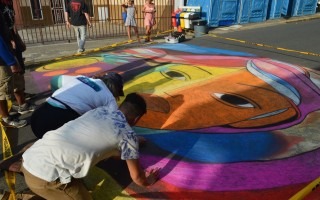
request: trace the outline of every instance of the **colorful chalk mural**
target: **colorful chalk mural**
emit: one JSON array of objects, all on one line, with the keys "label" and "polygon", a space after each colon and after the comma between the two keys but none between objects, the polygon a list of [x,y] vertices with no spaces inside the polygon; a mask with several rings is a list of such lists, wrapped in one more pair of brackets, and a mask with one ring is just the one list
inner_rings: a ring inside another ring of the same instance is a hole
[{"label": "colorful chalk mural", "polygon": [[[107,181],[110,188],[122,188],[122,194],[133,199],[283,199],[288,199],[310,182],[320,176],[320,132],[318,128],[320,120],[320,72],[268,58],[263,58],[247,53],[182,44],[161,44],[143,48],[123,49],[118,51],[97,53],[60,61],[40,67],[32,73],[33,80],[37,82],[39,93],[49,90],[50,80],[53,76],[65,74],[72,75],[82,74],[91,76],[96,73],[114,71],[123,75],[125,82],[125,93],[138,92],[147,100],[148,113],[143,116],[135,128],[136,132],[148,139],[148,144],[141,148],[141,161],[146,169],[161,167],[161,179],[154,186],[144,190],[132,184],[122,185],[122,181],[114,177]],[[320,196],[320,191],[314,191],[311,196]],[[102,169],[107,173],[112,173],[107,169]],[[115,191],[101,191],[106,193]]]}]

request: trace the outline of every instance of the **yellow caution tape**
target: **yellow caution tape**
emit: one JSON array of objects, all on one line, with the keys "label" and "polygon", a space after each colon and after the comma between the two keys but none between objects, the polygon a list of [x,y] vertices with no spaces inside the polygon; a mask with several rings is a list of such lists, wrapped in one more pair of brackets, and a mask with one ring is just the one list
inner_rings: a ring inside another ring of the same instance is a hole
[{"label": "yellow caution tape", "polygon": [[[12,152],[9,140],[8,139],[7,135],[5,131],[4,127],[1,122],[0,125],[1,125],[2,139],[2,147],[3,155],[4,159],[6,159],[12,156]],[[14,172],[6,171],[5,172],[5,176],[6,182],[10,191],[10,193],[9,200],[16,200],[15,191],[15,180],[16,182],[15,174]]]},{"label": "yellow caution tape", "polygon": [[313,191],[319,186],[320,186],[320,177],[316,179],[310,183],[305,187],[289,199],[290,200],[300,200],[304,199],[305,195],[306,196]]},{"label": "yellow caution tape", "polygon": [[[2,143],[3,159],[6,159],[12,156],[12,153],[11,146],[6,133],[5,131],[5,127],[3,126],[1,122],[0,121],[2,139]],[[15,181],[16,183],[15,173],[13,172],[5,171],[5,179],[7,184],[10,191],[10,193],[9,200],[16,200],[15,189]],[[8,109],[10,110],[12,103],[11,101],[8,101]],[[1,115],[0,117],[1,119]]]}]

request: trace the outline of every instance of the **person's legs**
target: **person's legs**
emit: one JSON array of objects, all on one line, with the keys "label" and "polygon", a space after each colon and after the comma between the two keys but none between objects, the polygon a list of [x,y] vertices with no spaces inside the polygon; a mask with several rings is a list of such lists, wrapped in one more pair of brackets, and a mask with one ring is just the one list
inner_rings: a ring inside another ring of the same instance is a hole
[{"label": "person's legs", "polygon": [[5,66],[0,66],[0,113],[2,120],[4,126],[10,126],[15,128],[19,128],[24,126],[28,124],[26,120],[19,120],[10,116],[9,115],[8,108],[8,104],[7,100],[12,98],[13,94],[13,85],[12,72],[11,72],[9,67]]},{"label": "person's legs", "polygon": [[147,27],[146,25],[146,40],[147,42],[150,41],[151,27],[149,24]]},{"label": "person's legs", "polygon": [[10,73],[9,67],[0,65],[0,114],[2,117],[3,118],[7,118],[9,115],[8,110],[7,99],[11,99],[12,97],[12,92],[9,91],[13,91],[12,73]]},{"label": "person's legs", "polygon": [[80,33],[79,26],[73,26],[75,33],[77,41],[78,47],[78,53],[80,50]]},{"label": "person's legs", "polygon": [[134,30],[135,31],[137,38],[138,42],[140,42],[140,37],[139,36],[138,29],[135,25]]},{"label": "person's legs", "polygon": [[32,191],[43,198],[50,200],[54,200],[58,199],[63,200],[91,200],[92,198],[91,196],[81,181],[82,180],[72,179],[71,183],[65,184],[61,184],[58,180],[56,181],[48,182],[37,177],[33,175],[25,169],[22,166],[21,171],[22,171],[24,175],[25,181],[30,190]]},{"label": "person's legs", "polygon": [[54,130],[60,127],[67,122],[68,122],[75,119],[80,116],[79,114],[72,110],[59,108],[57,107],[52,106],[48,103],[46,102],[41,105],[32,113],[30,122],[31,128],[34,134],[38,139],[42,138],[45,133],[51,130]]},{"label": "person's legs", "polygon": [[79,26],[79,31],[80,35],[79,42],[79,49],[83,51],[81,52],[85,51],[85,44],[87,33],[87,26],[85,25],[81,26]]},{"label": "person's legs", "polygon": [[127,29],[128,39],[131,40],[131,26],[127,26]]},{"label": "person's legs", "polygon": [[35,105],[30,104],[26,102],[25,97],[25,92],[24,94],[25,88],[25,82],[24,75],[19,73],[20,74],[13,74],[14,90],[14,95],[16,100],[18,104],[18,108],[16,108],[19,113],[21,114],[25,114],[29,112],[33,112],[35,109]]}]

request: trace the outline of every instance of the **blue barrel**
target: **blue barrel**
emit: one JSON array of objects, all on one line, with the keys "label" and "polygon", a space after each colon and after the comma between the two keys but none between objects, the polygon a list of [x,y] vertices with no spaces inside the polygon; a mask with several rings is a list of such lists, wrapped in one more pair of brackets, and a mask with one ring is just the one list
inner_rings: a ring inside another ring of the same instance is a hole
[{"label": "blue barrel", "polygon": [[200,37],[206,34],[208,34],[208,26],[206,25],[194,25],[194,36],[196,37]]}]

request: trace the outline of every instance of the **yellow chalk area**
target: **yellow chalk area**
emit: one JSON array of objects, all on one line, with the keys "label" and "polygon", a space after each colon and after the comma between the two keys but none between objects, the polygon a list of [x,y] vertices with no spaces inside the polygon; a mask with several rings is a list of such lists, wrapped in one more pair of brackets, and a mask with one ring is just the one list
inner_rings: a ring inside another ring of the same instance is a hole
[{"label": "yellow chalk area", "polygon": [[319,185],[320,187],[320,177],[316,179],[310,183],[305,187],[289,199],[290,200],[301,200],[305,198],[303,197],[305,197],[310,193],[315,190]]},{"label": "yellow chalk area", "polygon": [[88,175],[84,178],[84,182],[89,191],[92,191],[92,195],[93,199],[98,200],[112,199],[115,200],[135,200],[135,198],[133,198],[123,189],[121,187],[108,173],[101,169],[97,167],[92,167],[94,168],[91,168]]}]

